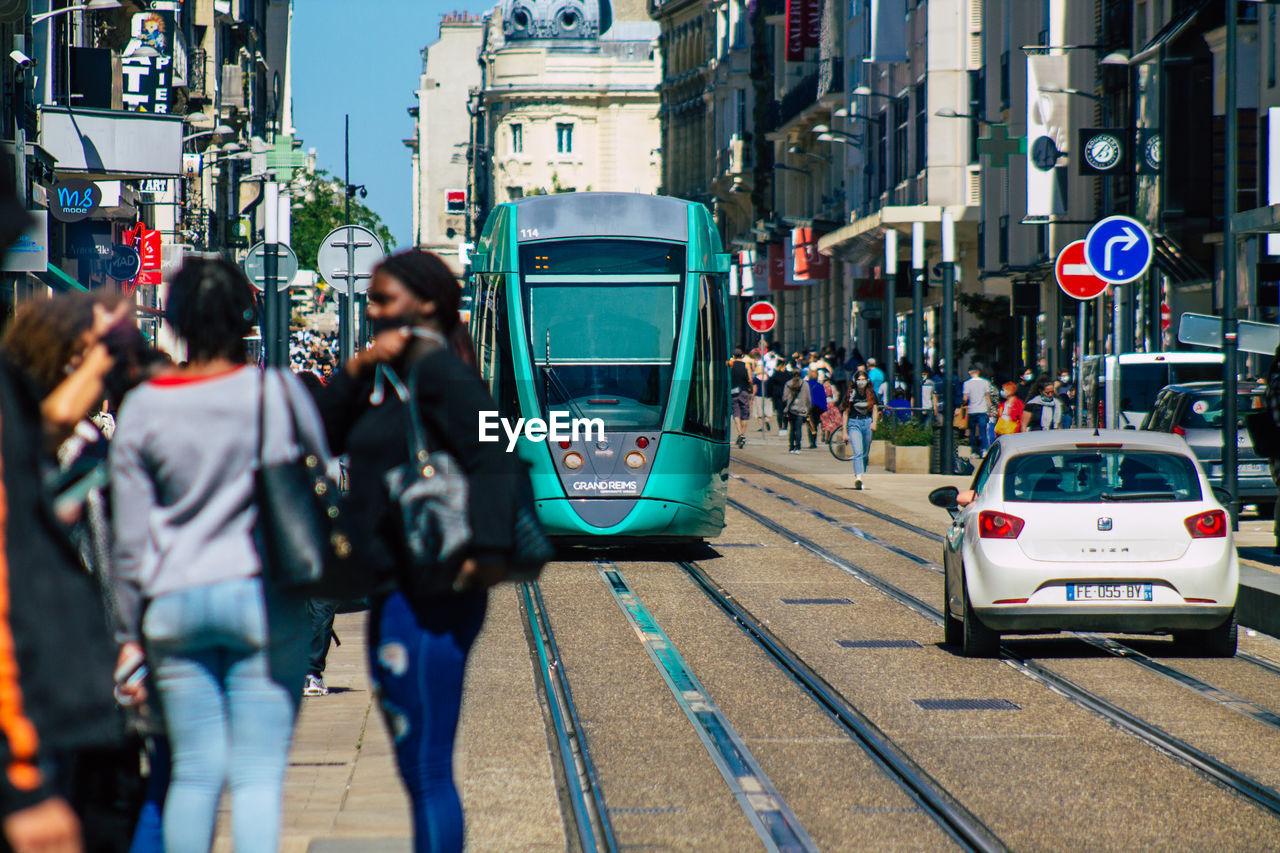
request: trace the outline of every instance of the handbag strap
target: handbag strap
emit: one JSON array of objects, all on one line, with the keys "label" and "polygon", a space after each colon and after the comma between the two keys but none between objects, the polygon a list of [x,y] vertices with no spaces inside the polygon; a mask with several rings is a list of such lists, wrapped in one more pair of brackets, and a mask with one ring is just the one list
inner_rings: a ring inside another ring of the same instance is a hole
[{"label": "handbag strap", "polygon": [[[418,403],[417,384],[418,372],[423,359],[419,356],[411,366],[408,381],[407,394],[402,394],[401,398],[408,409],[411,428],[410,435],[411,445],[410,450],[414,460],[420,464],[425,463],[429,457],[430,450]],[[435,343],[439,349],[446,346],[446,340],[442,334],[432,329],[414,326],[409,328],[412,335]],[[387,373],[394,377],[393,371],[387,367]]]},{"label": "handbag strap", "polygon": [[[257,457],[259,468],[265,467],[265,432],[266,388],[268,375],[272,372],[273,368],[267,368],[262,371],[259,393]],[[282,378],[282,385],[284,404],[289,416],[289,422],[292,427],[294,441],[303,452],[306,457],[306,448],[302,446],[302,433],[297,412],[292,403],[291,396]]]}]

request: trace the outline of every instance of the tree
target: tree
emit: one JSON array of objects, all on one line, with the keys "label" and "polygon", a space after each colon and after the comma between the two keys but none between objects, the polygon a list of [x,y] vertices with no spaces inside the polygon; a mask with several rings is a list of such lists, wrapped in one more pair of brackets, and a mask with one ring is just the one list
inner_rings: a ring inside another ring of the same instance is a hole
[{"label": "tree", "polygon": [[[297,176],[291,185],[295,191],[292,210],[292,247],[298,258],[300,268],[313,270],[317,269],[317,253],[322,240],[334,229],[344,224],[345,187],[342,181],[322,170]],[[375,233],[388,251],[394,248],[395,240],[379,216],[357,198],[352,198],[350,204],[351,224],[366,227]]]}]

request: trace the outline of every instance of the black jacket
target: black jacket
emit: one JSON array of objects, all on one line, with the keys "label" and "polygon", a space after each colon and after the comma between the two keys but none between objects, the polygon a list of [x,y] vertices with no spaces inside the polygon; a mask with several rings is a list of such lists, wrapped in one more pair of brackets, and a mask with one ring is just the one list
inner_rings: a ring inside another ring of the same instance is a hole
[{"label": "black jacket", "polygon": [[[380,406],[370,404],[373,379],[352,380],[345,370],[339,370],[329,384],[315,393],[333,453],[349,454],[348,514],[353,545],[363,564],[382,581],[394,579],[407,559],[396,529],[384,483],[385,473],[409,460],[410,423],[405,406],[390,386]],[[514,452],[506,453],[506,442],[479,442],[479,412],[498,409],[477,373],[445,348],[422,355],[418,362],[416,390],[429,450],[449,450],[469,477],[472,550],[475,554],[499,554],[511,548],[519,461]],[[407,384],[410,370],[403,368],[403,378]]]},{"label": "black jacket", "polygon": [[39,768],[50,753],[120,746],[124,741],[122,717],[112,696],[116,647],[109,634],[100,587],[79,559],[66,532],[55,519],[42,482],[42,462],[46,459],[38,399],[17,369],[0,359],[0,516],[3,520],[4,546],[0,556],[0,813],[5,815],[38,803],[53,793],[52,785]]}]

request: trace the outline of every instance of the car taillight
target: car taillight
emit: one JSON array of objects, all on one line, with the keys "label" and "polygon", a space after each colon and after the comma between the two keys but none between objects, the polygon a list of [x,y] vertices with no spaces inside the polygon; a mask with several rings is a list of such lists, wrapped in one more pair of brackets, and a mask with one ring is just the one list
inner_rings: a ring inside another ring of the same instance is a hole
[{"label": "car taillight", "polygon": [[1189,533],[1193,539],[1208,538],[1221,538],[1226,536],[1227,526],[1226,513],[1222,510],[1216,509],[1203,512],[1185,519],[1184,523]]},{"label": "car taillight", "polygon": [[982,511],[979,515],[979,530],[981,538],[994,539],[1017,539],[1025,524],[1024,520],[1015,516],[995,511]]},{"label": "car taillight", "polygon": [[1175,425],[1172,430],[1173,434],[1186,437],[1186,430],[1180,426]]}]

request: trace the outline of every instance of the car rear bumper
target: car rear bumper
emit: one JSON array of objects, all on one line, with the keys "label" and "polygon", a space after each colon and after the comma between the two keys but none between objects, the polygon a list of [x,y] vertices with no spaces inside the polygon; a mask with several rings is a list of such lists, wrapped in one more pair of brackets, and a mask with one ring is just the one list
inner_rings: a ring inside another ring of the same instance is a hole
[{"label": "car rear bumper", "polygon": [[994,630],[1004,632],[1038,632],[1072,630],[1124,633],[1153,633],[1183,630],[1202,630],[1216,628],[1225,622],[1232,612],[1232,606],[1180,605],[1173,606],[1101,605],[1088,604],[1073,607],[1016,605],[974,609],[981,622]]}]

